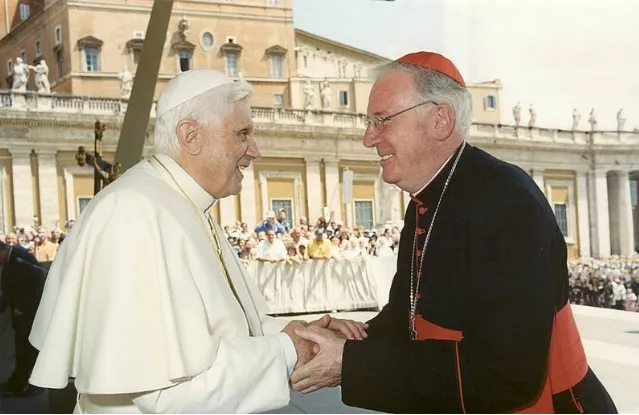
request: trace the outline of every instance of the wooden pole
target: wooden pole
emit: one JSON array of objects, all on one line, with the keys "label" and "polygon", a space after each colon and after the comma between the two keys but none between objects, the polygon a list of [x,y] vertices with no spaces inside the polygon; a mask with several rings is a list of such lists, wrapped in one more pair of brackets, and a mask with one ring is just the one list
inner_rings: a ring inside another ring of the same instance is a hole
[{"label": "wooden pole", "polygon": [[115,157],[115,161],[121,163],[121,171],[123,172],[137,163],[142,159],[143,149],[151,111],[161,61],[169,23],[173,7],[174,0],[154,0],[153,6],[135,76],[132,90],[119,139]]}]

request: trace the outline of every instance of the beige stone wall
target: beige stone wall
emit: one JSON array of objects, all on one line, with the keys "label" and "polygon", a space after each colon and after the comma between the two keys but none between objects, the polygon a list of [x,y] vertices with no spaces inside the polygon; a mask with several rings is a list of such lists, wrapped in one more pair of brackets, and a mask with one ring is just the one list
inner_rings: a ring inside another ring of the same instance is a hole
[{"label": "beige stone wall", "polygon": [[[227,42],[227,37],[235,37],[234,42],[242,46],[239,61],[239,71],[254,84],[256,101],[272,106],[273,94],[286,92],[284,82],[270,79],[270,58],[266,51],[270,47],[278,45],[287,50],[283,63],[282,79],[285,80],[294,69],[294,29],[289,9],[278,7],[263,7],[265,2],[253,1],[240,4],[224,2],[176,2],[174,9],[181,12],[172,14],[160,68],[160,78],[156,92],[157,97],[167,79],[179,72],[179,61],[177,50],[173,46],[179,38],[177,31],[178,22],[184,14],[190,25],[186,40],[194,45],[191,62],[191,68],[208,68],[226,71],[226,58],[220,47]],[[99,74],[85,74],[83,50],[73,47],[72,66],[77,78],[73,84],[74,93],[115,97],[120,95],[120,85],[117,75],[126,65],[134,75],[136,67],[132,52],[126,46],[128,41],[145,32],[149,16],[148,0],[140,1],[129,1],[124,5],[120,4],[118,9],[86,7],[74,8],[68,12],[73,23],[70,35],[72,45],[76,45],[78,40],[86,36],[92,36],[104,42],[100,54],[101,65]],[[206,32],[212,33],[214,40],[213,48],[205,48],[201,36]]]},{"label": "beige stone wall", "polygon": [[[474,113],[474,122],[480,123],[497,124],[501,123],[500,118],[500,98],[501,84],[498,82],[486,82],[488,83],[474,84],[469,85],[468,88],[472,96]],[[487,107],[488,99],[489,96],[493,96],[496,104],[495,108],[491,108]]]},{"label": "beige stone wall", "polygon": [[[32,17],[14,28],[12,32],[0,40],[0,56],[2,80],[0,84],[3,88],[7,87],[6,79],[9,75],[7,68],[7,60],[13,60],[21,55],[23,49],[26,56],[26,63],[32,64],[36,56],[36,42],[40,40],[42,56],[48,64],[50,72],[49,78],[52,83],[58,78],[55,46],[55,28],[60,25],[62,33],[62,48],[65,59],[64,71],[70,70],[68,65],[70,53],[67,43],[68,37],[68,17],[63,2],[58,2],[42,12],[34,15],[32,10]],[[32,72],[29,83],[28,89],[36,89]]]}]

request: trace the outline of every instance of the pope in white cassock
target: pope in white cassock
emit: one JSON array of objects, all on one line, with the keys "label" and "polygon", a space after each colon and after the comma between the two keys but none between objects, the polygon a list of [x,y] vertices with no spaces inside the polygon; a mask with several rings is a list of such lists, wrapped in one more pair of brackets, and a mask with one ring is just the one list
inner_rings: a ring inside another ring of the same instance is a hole
[{"label": "pope in white cassock", "polygon": [[[308,323],[297,321],[287,323],[267,316],[264,299],[210,215],[211,207],[221,198],[241,192],[242,169],[259,157],[249,105],[251,86],[214,70],[195,70],[179,74],[167,84],[158,101],[155,140],[156,155],[135,165],[92,200],[62,245],[50,272],[29,340],[41,351],[29,382],[40,387],[63,389],[73,377],[79,394],[75,413],[150,413],[263,412],[288,405],[290,397],[289,375],[313,356],[313,344],[294,335],[295,328]],[[352,340],[365,337],[365,324],[325,317],[309,324],[327,327]]]}]

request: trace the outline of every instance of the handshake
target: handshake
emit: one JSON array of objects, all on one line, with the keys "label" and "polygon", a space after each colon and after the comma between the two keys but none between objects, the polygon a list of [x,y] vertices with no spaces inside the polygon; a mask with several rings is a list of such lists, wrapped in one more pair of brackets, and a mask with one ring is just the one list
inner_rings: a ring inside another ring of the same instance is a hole
[{"label": "handshake", "polygon": [[364,340],[367,336],[366,331],[368,324],[353,321],[331,318],[328,314],[319,319],[308,323],[298,320],[292,321],[286,325],[282,331],[288,335],[292,340],[297,353],[297,363],[290,379],[291,385],[294,390],[303,393],[310,393],[326,387],[335,387],[341,383],[342,361],[343,348],[346,340]]}]

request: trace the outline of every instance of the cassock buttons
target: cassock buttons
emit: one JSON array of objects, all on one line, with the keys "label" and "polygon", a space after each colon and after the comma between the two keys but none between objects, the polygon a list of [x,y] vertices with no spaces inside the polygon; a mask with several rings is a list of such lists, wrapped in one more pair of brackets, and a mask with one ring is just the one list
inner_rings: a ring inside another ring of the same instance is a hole
[{"label": "cassock buttons", "polygon": [[426,231],[423,229],[418,227],[417,229],[416,227],[416,231],[417,235],[420,235],[424,233]]},{"label": "cassock buttons", "polygon": [[425,214],[428,210],[427,207],[421,206],[420,206],[418,210],[419,214],[421,215]]},{"label": "cassock buttons", "polygon": [[421,257],[422,253],[422,251],[418,249],[417,251],[416,249],[416,255],[419,259]]}]

